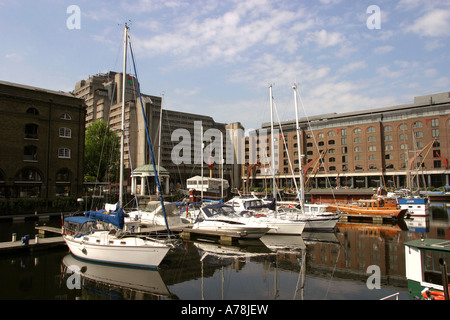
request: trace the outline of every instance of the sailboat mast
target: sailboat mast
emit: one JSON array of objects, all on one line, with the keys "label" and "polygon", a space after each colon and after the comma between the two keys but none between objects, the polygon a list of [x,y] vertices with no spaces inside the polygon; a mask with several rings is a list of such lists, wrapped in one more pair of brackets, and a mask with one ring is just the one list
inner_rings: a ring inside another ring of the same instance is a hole
[{"label": "sailboat mast", "polygon": [[120,169],[119,192],[119,200],[120,206],[123,206],[123,193],[124,160],[124,148],[125,126],[125,110],[126,78],[126,71],[127,57],[128,35],[128,27],[125,22],[124,35],[124,47],[123,64],[122,99],[122,108],[121,131],[121,141],[120,164]]},{"label": "sailboat mast", "polygon": [[297,143],[298,153],[299,170],[300,188],[299,200],[301,209],[304,213],[304,193],[305,195],[304,188],[304,179],[302,169],[302,164],[301,143],[301,134],[299,124],[298,112],[297,95],[297,86],[294,82],[294,84],[292,87],[294,91],[295,112],[296,118]]},{"label": "sailboat mast", "polygon": [[275,169],[275,151],[274,149],[276,136],[275,138],[274,134],[274,130],[273,109],[273,100],[272,89],[272,85],[269,86],[270,98],[270,107],[271,127],[271,148],[272,168],[272,178],[273,196],[275,200],[277,192],[276,188]]}]

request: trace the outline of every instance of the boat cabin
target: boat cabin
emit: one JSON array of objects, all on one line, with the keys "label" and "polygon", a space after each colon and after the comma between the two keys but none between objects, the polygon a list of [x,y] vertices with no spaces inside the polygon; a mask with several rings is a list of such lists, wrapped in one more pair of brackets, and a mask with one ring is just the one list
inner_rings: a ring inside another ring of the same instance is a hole
[{"label": "boat cabin", "polygon": [[450,240],[442,239],[424,239],[422,240],[413,240],[405,243],[405,254],[406,276],[408,282],[409,296],[410,299],[418,299],[422,298],[423,290],[426,288],[436,291],[444,292],[444,284],[448,287],[449,277],[448,269],[443,266],[450,264]]}]

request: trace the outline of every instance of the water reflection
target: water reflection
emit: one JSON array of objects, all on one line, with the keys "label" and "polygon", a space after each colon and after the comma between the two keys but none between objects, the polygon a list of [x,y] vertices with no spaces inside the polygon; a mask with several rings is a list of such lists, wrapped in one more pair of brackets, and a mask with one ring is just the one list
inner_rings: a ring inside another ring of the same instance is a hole
[{"label": "water reflection", "polygon": [[[448,205],[431,206],[431,214],[427,217],[415,217],[396,224],[378,224],[347,222],[339,223],[335,232],[318,233],[306,232],[301,236],[266,236],[258,240],[242,241],[230,246],[204,241],[185,241],[182,247],[168,255],[158,270],[148,270],[97,264],[75,259],[66,249],[44,252],[0,256],[0,282],[2,286],[0,299],[110,299],[197,300],[206,299],[259,300],[278,299],[282,300],[303,299],[378,299],[400,291],[400,299],[408,299],[408,290],[405,275],[404,242],[422,237],[450,239]],[[368,267],[374,265],[380,267],[381,289],[371,290],[367,287]],[[77,271],[80,278],[80,288],[74,287],[74,278],[67,282]]]}]

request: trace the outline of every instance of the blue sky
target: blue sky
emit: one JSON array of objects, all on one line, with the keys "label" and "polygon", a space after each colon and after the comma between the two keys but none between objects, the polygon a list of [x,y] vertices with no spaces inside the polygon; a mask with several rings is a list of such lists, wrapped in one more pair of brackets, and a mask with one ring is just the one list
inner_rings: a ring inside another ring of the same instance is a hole
[{"label": "blue sky", "polygon": [[[204,0],[152,0],[120,1],[0,0],[0,41],[0,80],[15,82],[54,90],[73,91],[76,82],[98,72],[121,71],[123,24],[131,20],[130,33],[143,93],[165,96],[164,108],[181,111],[210,115],[218,122],[240,122],[248,129],[260,127],[262,123],[270,121],[268,86],[272,83],[276,109],[281,121],[295,118],[292,84],[297,82],[304,108],[300,108],[300,117],[381,107],[412,102],[415,96],[450,90],[450,2],[446,0],[373,0],[369,1],[329,0],[230,0],[226,1]],[[69,29],[66,23],[71,14],[66,11],[71,4],[80,7],[80,29]],[[368,29],[367,22],[375,14],[366,10],[373,4],[380,9],[380,29]]]}]

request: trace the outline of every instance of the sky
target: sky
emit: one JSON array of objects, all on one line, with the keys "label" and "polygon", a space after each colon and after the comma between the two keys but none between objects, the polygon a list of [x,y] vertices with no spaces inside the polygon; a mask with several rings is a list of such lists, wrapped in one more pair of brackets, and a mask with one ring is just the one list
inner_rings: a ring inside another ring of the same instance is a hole
[{"label": "sky", "polygon": [[[142,93],[159,96],[164,95],[163,108],[211,116],[217,123],[241,122],[246,130],[260,128],[262,123],[270,121],[269,86],[272,86],[276,121],[295,120],[293,84],[297,83],[299,98],[299,117],[347,112],[412,103],[415,96],[450,91],[450,2],[446,0],[249,0],[107,0],[86,1],[82,0],[0,0],[0,80],[29,85],[52,90],[71,92],[78,81],[95,74],[122,70],[123,33],[124,23],[128,24]],[[129,64],[127,72],[135,73]]]}]

